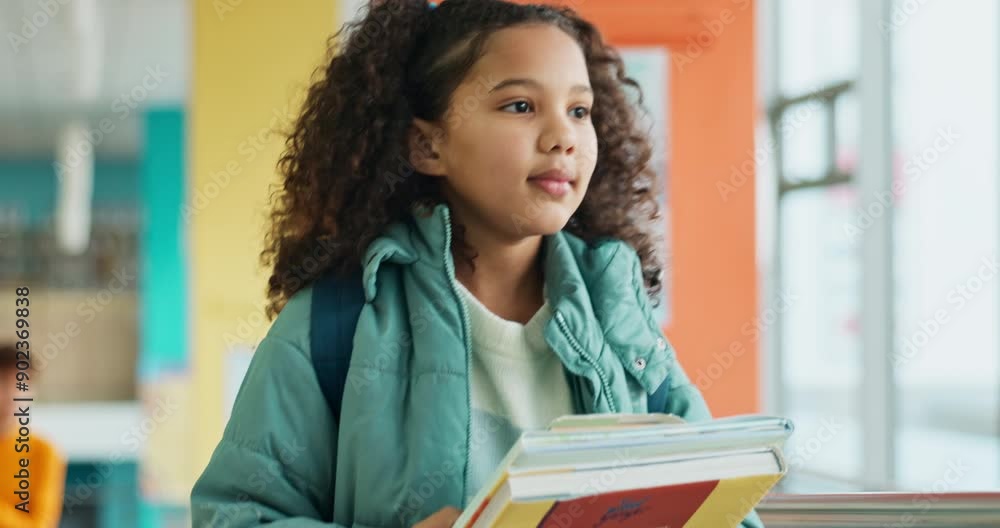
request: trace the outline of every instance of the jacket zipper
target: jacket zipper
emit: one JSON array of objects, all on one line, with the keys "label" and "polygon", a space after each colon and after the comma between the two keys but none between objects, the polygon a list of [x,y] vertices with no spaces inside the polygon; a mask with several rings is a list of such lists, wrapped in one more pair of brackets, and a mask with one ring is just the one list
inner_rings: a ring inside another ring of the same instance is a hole
[{"label": "jacket zipper", "polygon": [[459,304],[463,326],[462,330],[466,356],[466,371],[467,375],[466,390],[468,413],[466,443],[466,459],[463,464],[463,480],[462,484],[463,496],[460,500],[465,501],[467,480],[468,458],[471,447],[471,418],[472,414],[471,395],[469,388],[471,373],[471,347],[469,329],[471,325],[465,304],[458,291],[455,276],[454,263],[449,253],[452,240],[452,230],[449,216],[446,209],[444,213],[446,239],[444,260],[452,292]]},{"label": "jacket zipper", "polygon": [[568,332],[568,326],[561,312],[555,311],[555,317],[560,329],[573,349],[587,361],[595,370],[598,374],[601,384],[601,389],[607,399],[610,410],[613,414],[618,412],[616,403],[610,389],[610,385],[604,371],[597,362],[595,358],[583,349],[572,335]]}]

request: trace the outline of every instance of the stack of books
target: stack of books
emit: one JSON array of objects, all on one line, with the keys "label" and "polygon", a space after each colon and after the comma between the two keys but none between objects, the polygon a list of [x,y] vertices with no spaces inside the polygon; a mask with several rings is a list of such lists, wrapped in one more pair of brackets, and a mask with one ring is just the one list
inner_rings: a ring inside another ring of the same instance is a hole
[{"label": "stack of books", "polygon": [[461,528],[586,527],[590,528],[711,527],[736,527],[788,470],[781,449],[794,428],[789,420],[780,417],[740,416],[688,424],[673,414],[604,414],[563,416],[552,422],[547,430],[524,432],[499,466],[491,481],[474,497],[454,526]]}]

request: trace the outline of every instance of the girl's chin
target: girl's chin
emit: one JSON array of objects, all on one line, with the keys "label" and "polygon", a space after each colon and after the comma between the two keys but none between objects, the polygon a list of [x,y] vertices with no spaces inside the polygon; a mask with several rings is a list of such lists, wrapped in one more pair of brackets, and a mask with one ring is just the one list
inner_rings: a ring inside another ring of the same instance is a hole
[{"label": "girl's chin", "polygon": [[[570,215],[562,211],[542,210],[536,208],[524,214],[512,213],[511,218],[514,229],[519,234],[524,236],[543,235],[553,234],[563,229],[567,223]],[[546,205],[543,209],[552,209],[552,205]]]}]

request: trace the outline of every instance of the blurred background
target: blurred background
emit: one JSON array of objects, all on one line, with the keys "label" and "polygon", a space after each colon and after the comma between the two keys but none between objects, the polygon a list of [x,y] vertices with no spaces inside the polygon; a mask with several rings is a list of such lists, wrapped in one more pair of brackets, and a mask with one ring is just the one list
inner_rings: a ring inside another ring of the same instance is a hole
[{"label": "blurred background", "polygon": [[[1000,14],[995,0],[567,0],[618,46],[644,91],[644,114],[658,151],[653,162],[663,181],[665,292],[660,318],[684,365],[717,416],[758,412],[790,416],[798,427],[786,451],[792,469],[779,490],[788,493],[902,490],[937,493],[1000,489],[1000,345],[997,340],[1000,111]],[[231,0],[8,0],[0,4],[0,330],[0,339],[13,341],[15,288],[30,287],[34,395],[32,432],[53,442],[67,461],[62,525],[68,527],[187,526],[187,494],[218,441],[253,348],[270,325],[263,312],[266,271],[258,266],[268,193],[284,138],[314,68],[321,64],[326,38],[363,6],[362,0],[312,0],[290,3]]]}]

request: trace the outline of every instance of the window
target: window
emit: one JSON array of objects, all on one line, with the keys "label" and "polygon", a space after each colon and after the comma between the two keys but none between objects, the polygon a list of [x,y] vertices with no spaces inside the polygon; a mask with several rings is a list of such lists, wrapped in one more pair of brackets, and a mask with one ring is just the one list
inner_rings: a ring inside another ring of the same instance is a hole
[{"label": "window", "polygon": [[[774,142],[776,155],[761,166],[763,223],[771,227],[763,236],[766,300],[789,296],[769,334],[770,411],[788,415],[798,428],[787,449],[797,491],[934,489],[949,475],[947,491],[1000,487],[1000,350],[996,335],[1000,228],[997,147],[1000,48],[998,6],[991,0],[920,2],[913,0],[869,0],[834,2],[819,0],[773,0],[761,3],[764,55],[772,62],[762,69],[768,122],[758,142]],[[827,483],[807,489],[807,478],[819,478]]]},{"label": "window", "polygon": [[894,266],[896,274],[895,374],[898,394],[897,483],[902,488],[924,489],[932,486],[954,465],[964,468],[953,489],[1000,488],[1000,436],[998,432],[1000,381],[996,335],[998,208],[997,114],[998,16],[997,2],[990,0],[964,0],[943,3],[894,1],[891,31],[893,49],[894,181],[900,189],[893,208],[895,224]]}]

